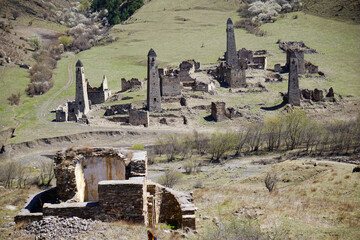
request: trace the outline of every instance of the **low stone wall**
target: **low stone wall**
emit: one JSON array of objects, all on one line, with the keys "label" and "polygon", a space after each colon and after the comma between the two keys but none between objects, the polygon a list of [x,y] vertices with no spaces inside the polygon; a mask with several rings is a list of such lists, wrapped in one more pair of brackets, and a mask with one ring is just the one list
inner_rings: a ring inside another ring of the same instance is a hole
[{"label": "low stone wall", "polygon": [[24,222],[28,223],[36,220],[40,220],[44,217],[42,212],[43,208],[43,204],[47,202],[51,202],[55,203],[57,194],[56,196],[57,189],[55,188],[51,188],[31,196],[28,198],[24,207],[14,219],[16,223]]},{"label": "low stone wall", "polygon": [[177,96],[181,95],[180,78],[176,76],[174,76],[160,75],[161,92],[161,96]]},{"label": "low stone wall", "polygon": [[225,103],[223,102],[212,102],[211,105],[211,115],[216,122],[218,122],[226,119],[225,114]]},{"label": "low stone wall", "polygon": [[129,122],[131,125],[138,126],[142,125],[146,127],[150,126],[149,125],[149,112],[147,111],[140,110],[134,109],[130,109],[129,114]]},{"label": "low stone wall", "polygon": [[124,104],[112,105],[107,107],[104,115],[106,116],[110,116],[118,114],[129,114],[129,110],[131,109],[132,104],[130,103],[128,104]]},{"label": "low stone wall", "polygon": [[76,202],[74,203],[70,203],[52,204],[48,203],[44,204],[43,209],[43,215],[46,216],[72,217],[75,216],[86,219],[99,219],[99,221],[102,217],[101,210],[98,206],[98,202],[88,203],[90,202]]},{"label": "low stone wall", "polygon": [[106,215],[107,220],[123,220],[131,222],[140,223],[147,225],[148,221],[147,210],[147,199],[145,178],[139,178],[141,177],[128,180],[117,180],[103,181],[99,182],[98,186],[99,196],[99,206]]}]

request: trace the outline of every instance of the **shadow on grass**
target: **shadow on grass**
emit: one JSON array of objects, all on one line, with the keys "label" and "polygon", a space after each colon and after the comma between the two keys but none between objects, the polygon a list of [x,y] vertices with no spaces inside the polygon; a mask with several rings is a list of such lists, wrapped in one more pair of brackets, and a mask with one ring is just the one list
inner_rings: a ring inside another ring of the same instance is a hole
[{"label": "shadow on grass", "polygon": [[205,115],[204,120],[209,121],[214,121],[214,118],[210,115],[207,116],[206,117]]},{"label": "shadow on grass", "polygon": [[283,107],[287,104],[287,101],[283,100],[282,103],[279,104],[275,106],[269,107],[261,107],[262,110],[269,111],[274,111],[279,109]]}]

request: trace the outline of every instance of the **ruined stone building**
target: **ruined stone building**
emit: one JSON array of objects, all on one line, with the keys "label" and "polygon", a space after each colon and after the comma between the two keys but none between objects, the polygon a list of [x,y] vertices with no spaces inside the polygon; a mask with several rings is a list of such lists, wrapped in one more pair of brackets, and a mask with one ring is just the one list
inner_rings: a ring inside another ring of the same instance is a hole
[{"label": "ruined stone building", "polygon": [[128,81],[124,78],[121,79],[121,84],[122,88],[121,91],[126,91],[130,89],[141,89],[142,87],[142,82],[140,81],[136,78],[132,78],[129,80]]},{"label": "ruined stone building", "polygon": [[235,40],[233,23],[230,17],[227,21],[227,26],[226,30],[227,34],[227,49],[225,55],[225,63],[221,63],[218,70],[219,80],[223,82],[228,85],[228,87],[232,88],[247,87],[246,80],[246,73],[245,71],[247,67],[247,61],[244,59],[239,59],[238,54],[236,48]]},{"label": "ruined stone building", "polygon": [[81,61],[79,59],[76,64],[76,73],[75,96],[75,101],[71,101],[64,104],[58,107],[56,111],[56,122],[74,121],[82,123],[88,123],[86,115],[90,110],[91,104],[99,104],[104,102],[110,98],[111,94],[111,90],[108,89],[108,85],[107,80],[105,75],[101,85],[99,88],[92,88],[85,77],[84,67]]},{"label": "ruined stone building", "polygon": [[87,82],[85,77],[84,68],[82,63],[79,59],[76,64],[76,90],[75,97],[76,115],[78,116],[85,115],[90,111],[90,107],[87,89]]},{"label": "ruined stone building", "polygon": [[252,50],[248,50],[244,48],[243,48],[238,51],[237,50],[238,59],[244,59],[246,62],[248,68],[257,69],[261,69],[266,70],[267,66],[267,56],[265,56],[267,52],[265,50],[261,50],[253,52]]},{"label": "ruined stone building", "polygon": [[143,151],[137,151],[108,148],[83,148],[81,149],[71,149],[60,151],[55,155],[54,160],[56,165],[54,169],[57,185],[56,187],[39,193],[29,199],[26,205],[15,218],[16,223],[27,222],[41,219],[45,216],[49,216],[90,218],[105,221],[125,221],[152,226],[160,222],[172,225],[178,228],[188,227],[195,230],[195,208],[191,194],[176,191],[153,182],[147,179],[147,153]]},{"label": "ruined stone building", "polygon": [[297,63],[298,63],[295,59],[291,59],[289,72],[288,91],[287,97],[288,99],[288,103],[294,106],[300,106],[300,93],[298,77],[298,70]]},{"label": "ruined stone building", "polygon": [[93,104],[100,104],[105,102],[110,98],[111,94],[111,90],[108,89],[108,85],[106,76],[104,74],[102,83],[99,88],[93,87],[92,88],[89,82],[87,82],[87,87],[88,97],[92,105]]},{"label": "ruined stone building", "polygon": [[160,81],[158,67],[157,56],[154,50],[152,49],[151,48],[148,54],[148,59],[147,80],[147,107],[148,111],[152,112],[157,111],[161,111],[161,98]]}]

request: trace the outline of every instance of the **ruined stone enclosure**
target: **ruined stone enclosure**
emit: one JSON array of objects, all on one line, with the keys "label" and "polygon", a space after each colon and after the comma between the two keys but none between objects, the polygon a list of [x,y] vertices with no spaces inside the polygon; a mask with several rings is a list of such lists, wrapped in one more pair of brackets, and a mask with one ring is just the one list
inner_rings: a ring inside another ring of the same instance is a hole
[{"label": "ruined stone enclosure", "polygon": [[187,193],[178,192],[147,180],[147,152],[108,148],[83,148],[63,150],[57,153],[54,158],[55,164],[54,170],[57,183],[56,187],[30,197],[26,205],[15,218],[15,222],[28,222],[40,219],[46,216],[70,217],[74,216],[105,221],[116,221],[120,220],[148,225],[152,226],[160,222],[181,228],[189,227],[195,230],[195,208],[192,195]]}]

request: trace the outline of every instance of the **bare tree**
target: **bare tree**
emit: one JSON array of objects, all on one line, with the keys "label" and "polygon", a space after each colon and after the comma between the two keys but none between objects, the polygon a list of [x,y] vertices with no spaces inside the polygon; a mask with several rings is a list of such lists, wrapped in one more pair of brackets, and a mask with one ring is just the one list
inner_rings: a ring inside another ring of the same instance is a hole
[{"label": "bare tree", "polygon": [[262,144],[262,133],[264,129],[264,124],[261,122],[256,122],[254,123],[253,123],[249,126],[248,131],[249,131],[247,140],[248,146],[249,144],[250,151],[258,151]]},{"label": "bare tree", "polygon": [[11,10],[11,13],[15,21],[20,15],[20,12],[17,10]]},{"label": "bare tree", "polygon": [[268,172],[266,176],[264,181],[265,185],[269,192],[275,191],[276,187],[278,180],[277,174],[274,172]]},{"label": "bare tree", "polygon": [[230,133],[214,133],[211,138],[210,141],[210,146],[211,162],[220,162],[220,159],[229,151],[233,149],[235,142],[235,135]]},{"label": "bare tree", "polygon": [[292,150],[294,149],[300,144],[302,140],[303,128],[304,124],[307,120],[306,113],[302,110],[297,110],[295,109],[289,113],[282,119],[284,122],[285,127],[284,138],[287,149],[291,149]]},{"label": "bare tree", "polygon": [[236,153],[235,151],[235,156],[239,156],[245,144],[248,140],[249,134],[249,129],[246,130],[246,132],[243,128],[236,133],[234,146]]},{"label": "bare tree", "polygon": [[202,134],[201,134],[195,130],[194,129],[193,136],[193,145],[199,155],[203,155],[207,153],[209,148],[209,139],[206,135]]},{"label": "bare tree", "polygon": [[12,186],[13,181],[16,179],[17,169],[17,164],[13,162],[11,162],[6,164],[5,164],[2,169],[1,176],[1,180],[4,184],[4,187],[9,188],[13,187]]},{"label": "bare tree", "polygon": [[282,123],[280,119],[278,118],[268,118],[265,122],[264,136],[268,151],[272,151],[275,149],[279,148],[281,141]]},{"label": "bare tree", "polygon": [[54,166],[53,162],[43,160],[41,161],[40,162],[40,168],[39,183],[40,185],[44,185],[48,187],[55,176],[53,166]]},{"label": "bare tree", "polygon": [[174,169],[170,169],[164,172],[166,173],[160,178],[159,178],[158,182],[163,185],[167,187],[172,187],[179,182],[182,176],[180,172],[179,172]]}]

